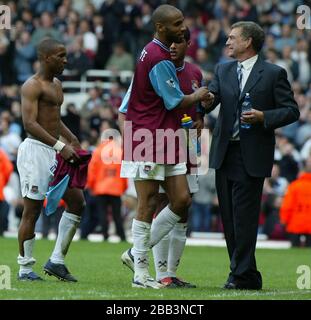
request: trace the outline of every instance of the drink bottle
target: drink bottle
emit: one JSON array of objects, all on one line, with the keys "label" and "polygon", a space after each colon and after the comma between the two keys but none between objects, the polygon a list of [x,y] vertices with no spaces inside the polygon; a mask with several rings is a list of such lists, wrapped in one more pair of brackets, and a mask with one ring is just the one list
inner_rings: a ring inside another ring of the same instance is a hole
[{"label": "drink bottle", "polygon": [[[187,141],[189,144],[189,151],[193,151],[193,150],[196,146],[197,155],[199,156],[201,152],[201,148],[199,140],[194,130],[190,130],[189,132],[189,129],[191,129],[193,125],[193,121],[191,117],[186,114],[184,114],[184,116],[181,120],[181,125],[186,131],[187,137]],[[189,136],[190,133],[190,138]]]},{"label": "drink bottle", "polygon": [[[241,107],[241,114],[243,114],[243,112],[250,111],[252,109],[252,105],[250,100],[250,96],[249,93],[246,93],[244,99],[244,100]],[[251,128],[251,124],[245,123],[241,123],[241,128],[244,129],[249,129]]]}]

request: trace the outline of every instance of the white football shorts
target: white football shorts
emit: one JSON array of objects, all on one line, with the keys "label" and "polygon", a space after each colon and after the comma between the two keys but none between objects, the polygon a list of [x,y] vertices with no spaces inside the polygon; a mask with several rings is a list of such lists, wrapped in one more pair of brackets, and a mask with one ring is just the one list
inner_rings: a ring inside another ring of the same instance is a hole
[{"label": "white football shorts", "polygon": [[178,175],[185,174],[187,171],[186,163],[172,164],[173,165],[163,164],[158,164],[151,162],[143,162],[127,161],[123,160],[121,166],[121,171],[120,176],[123,178],[132,178],[135,180],[155,180],[164,181],[165,177]]},{"label": "white football shorts", "polygon": [[18,149],[17,160],[17,167],[20,178],[22,197],[26,197],[35,200],[44,200],[49,184],[53,177],[53,174],[57,166],[56,155],[56,151],[51,147],[37,140],[29,138],[26,138],[20,145]]}]

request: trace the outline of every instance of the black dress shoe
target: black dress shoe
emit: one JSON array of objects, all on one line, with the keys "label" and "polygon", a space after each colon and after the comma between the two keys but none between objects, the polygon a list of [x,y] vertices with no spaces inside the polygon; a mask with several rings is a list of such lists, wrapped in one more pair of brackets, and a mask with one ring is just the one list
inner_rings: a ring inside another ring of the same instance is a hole
[{"label": "black dress shoe", "polygon": [[224,289],[233,290],[261,290],[262,288],[262,286],[258,284],[249,283],[235,282],[229,282],[224,285]]},{"label": "black dress shoe", "polygon": [[229,283],[234,282],[234,278],[230,273],[224,285],[223,286],[224,289],[226,289],[226,287]]}]

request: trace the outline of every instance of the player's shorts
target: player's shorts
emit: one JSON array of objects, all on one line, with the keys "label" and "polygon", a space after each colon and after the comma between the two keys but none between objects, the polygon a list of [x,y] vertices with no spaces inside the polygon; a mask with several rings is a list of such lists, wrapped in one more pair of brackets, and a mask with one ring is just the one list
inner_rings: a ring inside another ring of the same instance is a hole
[{"label": "player's shorts", "polygon": [[48,189],[49,184],[52,178],[57,165],[56,156],[56,151],[51,147],[37,140],[29,138],[26,138],[20,145],[18,149],[17,160],[17,167],[20,178],[22,197],[26,197],[35,200],[43,200]]},{"label": "player's shorts", "polygon": [[[191,194],[193,194],[199,191],[198,176],[196,175],[187,174],[186,176],[188,184],[189,189]],[[165,193],[165,192],[161,185],[159,188],[159,193]]]},{"label": "player's shorts", "polygon": [[155,180],[164,181],[165,177],[174,176],[184,174],[188,171],[187,170],[186,163],[182,163],[170,165],[166,164],[158,164],[151,162],[146,162],[124,161],[123,159],[121,166],[121,171],[120,176],[123,178],[132,178],[137,181],[138,180]]}]

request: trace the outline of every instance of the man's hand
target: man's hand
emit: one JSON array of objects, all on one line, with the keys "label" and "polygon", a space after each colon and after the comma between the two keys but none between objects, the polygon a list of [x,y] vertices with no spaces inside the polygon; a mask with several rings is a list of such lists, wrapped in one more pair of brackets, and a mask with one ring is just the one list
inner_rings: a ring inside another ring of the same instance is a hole
[{"label": "man's hand", "polygon": [[215,96],[214,95],[213,93],[209,92],[208,94],[208,98],[202,101],[202,103],[201,103],[204,108],[207,109],[211,107],[214,101]]},{"label": "man's hand", "polygon": [[65,147],[60,151],[61,156],[67,161],[72,162],[70,163],[75,163],[79,162],[80,158],[78,154],[77,154],[72,146],[67,144],[67,145],[63,146]]},{"label": "man's hand", "polygon": [[209,95],[209,91],[207,87],[203,86],[199,88],[194,92],[196,99],[196,101],[203,101],[208,99]]},{"label": "man's hand", "polygon": [[264,113],[261,111],[254,109],[249,110],[251,111],[243,112],[241,115],[241,123],[253,124],[258,123],[263,123],[264,121]]}]

